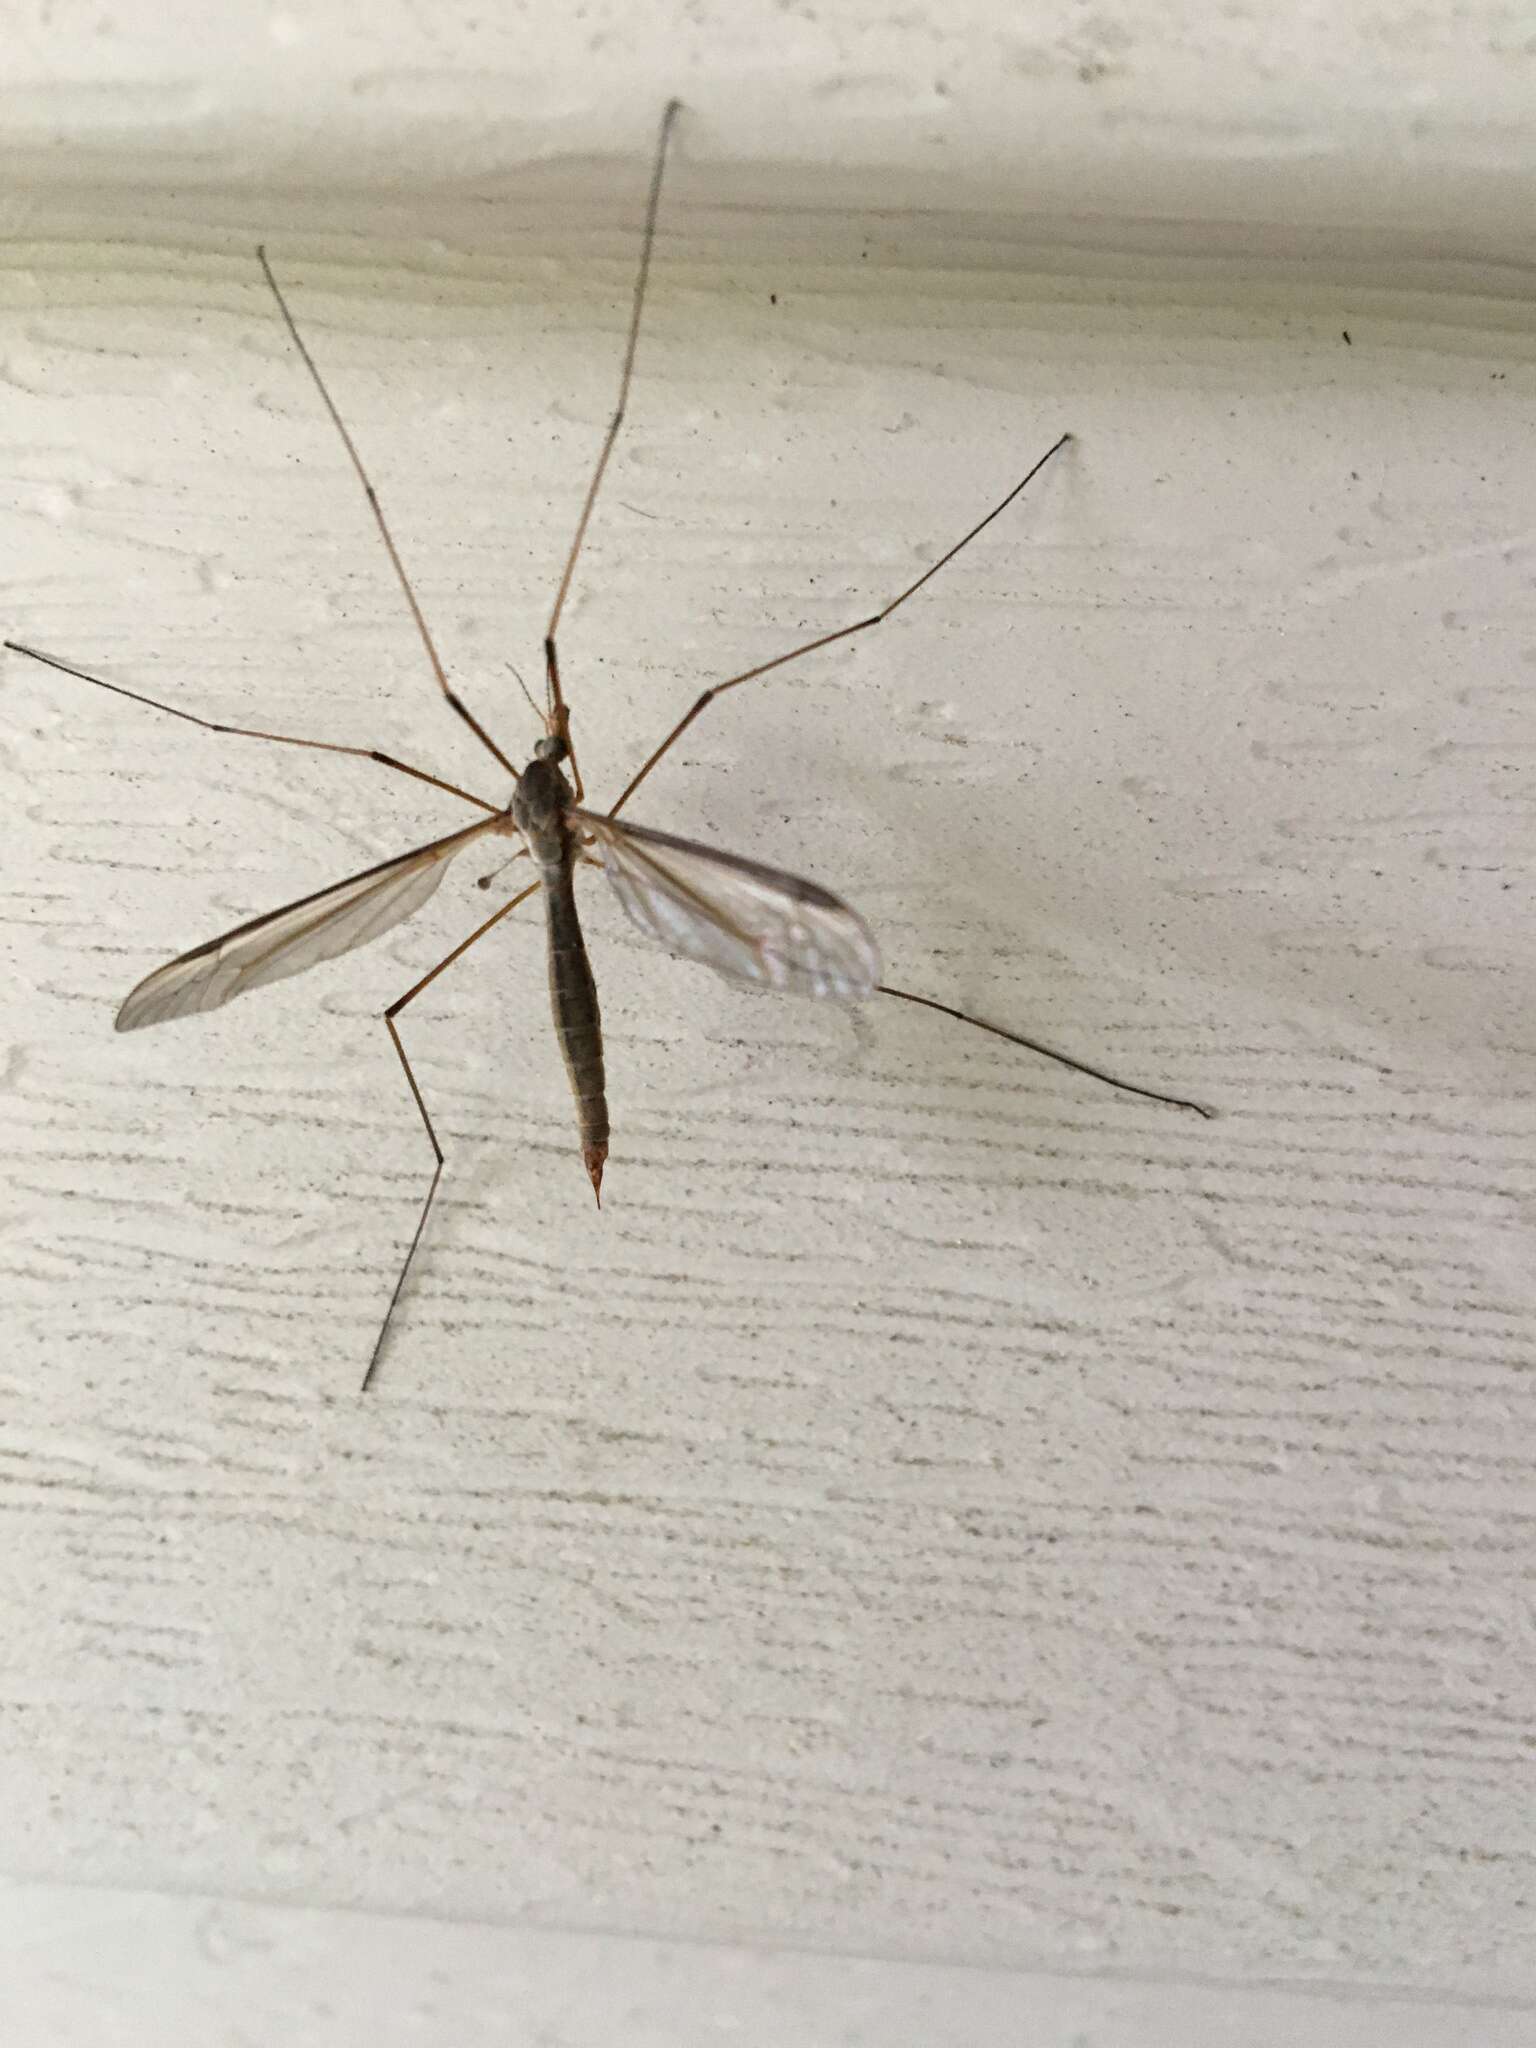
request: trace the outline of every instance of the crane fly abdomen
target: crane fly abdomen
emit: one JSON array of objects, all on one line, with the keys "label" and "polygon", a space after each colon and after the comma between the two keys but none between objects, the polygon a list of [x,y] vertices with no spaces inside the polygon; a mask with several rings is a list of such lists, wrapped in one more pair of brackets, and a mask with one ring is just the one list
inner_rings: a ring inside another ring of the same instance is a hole
[{"label": "crane fly abdomen", "polygon": [[583,1159],[600,1207],[602,1174],[608,1151],[609,1127],[599,1003],[576,904],[571,858],[543,871],[548,941],[549,980],[553,1020],[576,1104]]},{"label": "crane fly abdomen", "polygon": [[520,774],[510,809],[538,868],[545,898],[550,993],[553,1021],[576,1104],[583,1160],[600,1207],[601,1182],[608,1149],[609,1130],[599,1004],[575,900],[573,872],[577,842],[569,817],[574,794],[558,763],[565,754],[564,741],[552,735],[539,743],[535,758]]}]

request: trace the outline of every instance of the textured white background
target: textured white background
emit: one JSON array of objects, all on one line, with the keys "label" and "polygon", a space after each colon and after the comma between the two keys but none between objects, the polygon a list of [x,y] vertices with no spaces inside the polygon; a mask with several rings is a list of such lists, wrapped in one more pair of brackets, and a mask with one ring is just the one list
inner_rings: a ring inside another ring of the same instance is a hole
[{"label": "textured white background", "polygon": [[[353,1393],[418,1191],[424,1150],[376,1013],[486,909],[468,874],[379,948],[194,1025],[116,1040],[113,1004],[160,957],[458,819],[369,766],[211,738],[11,659],[0,686],[5,846],[5,1860],[28,1878],[588,1931],[581,1949],[526,1948],[527,1983],[631,1983],[621,1931],[1158,1977],[1140,2018],[1016,1989],[1096,2048],[1204,2024],[1170,1975],[1529,1997],[1533,1682],[1532,658],[1530,58],[1517,10],[1045,8],[718,10],[217,12],[144,7],[77,22],[23,8],[6,19],[3,627],[203,714],[384,746],[500,793],[433,695],[352,483],[260,286],[249,249],[263,234],[378,479],[456,677],[513,751],[532,735],[504,662],[536,671],[538,630],[611,394],[655,107],[687,96],[634,408],[565,641],[584,763],[601,798],[704,683],[868,610],[974,518],[1064,425],[1079,449],[892,625],[717,706],[654,781],[636,815],[814,873],[868,911],[896,978],[1222,1106],[1213,1126],[1115,1096],[915,1012],[843,1015],[738,995],[646,951],[594,885],[588,924],[609,1026],[616,1146],[601,1220],[575,1161],[531,924],[496,934],[406,1020],[454,1172],[376,1399]],[[206,2024],[240,2024],[246,1939],[287,1960],[281,2039],[346,2040],[369,1952],[440,1969],[500,2025],[525,2003],[473,1942],[443,1961],[425,1921],[277,1922],[209,1946],[193,1909],[114,1906],[140,1933],[116,1967],[93,1908],[33,1887],[11,1916],[45,2038],[137,2039],[133,1957],[155,1952]],[[890,2041],[896,1975],[848,2018],[829,1985],[802,2038]],[[1331,2043],[1353,2001],[1321,1992],[1275,2038]],[[745,1993],[748,2037],[791,2039],[766,1977]],[[463,2012],[426,2002],[417,2039],[473,2039]],[[651,2039],[617,2002],[596,2039]]]}]

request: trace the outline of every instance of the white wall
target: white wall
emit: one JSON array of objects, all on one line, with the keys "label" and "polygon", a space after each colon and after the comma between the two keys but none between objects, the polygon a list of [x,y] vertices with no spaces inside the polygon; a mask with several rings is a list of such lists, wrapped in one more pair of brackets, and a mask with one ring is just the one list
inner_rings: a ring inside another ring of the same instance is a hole
[{"label": "white wall", "polygon": [[78,21],[36,1],[9,10],[6,146],[11,163],[51,185],[95,183],[121,163],[133,183],[389,186],[402,192],[497,176],[525,188],[530,161],[641,142],[653,107],[678,94],[689,102],[696,151],[758,206],[786,180],[825,200],[829,180],[873,204],[947,208],[964,195],[1012,210],[1446,232],[1527,238],[1531,146],[1529,13],[1498,1],[1211,7],[1203,0],[1003,5],[991,0],[894,9],[878,0],[780,6],[769,0],[594,0],[425,9],[397,0],[361,5],[203,7],[125,0]]},{"label": "white wall", "polygon": [[[575,1159],[531,919],[495,934],[404,1022],[452,1156],[444,1201],[375,1397],[354,1393],[422,1183],[423,1146],[377,1015],[490,907],[467,873],[377,948],[194,1024],[116,1038],[114,1003],[158,959],[458,820],[458,808],[366,764],[215,739],[7,657],[0,756],[6,816],[4,1781],[12,1941],[40,2040],[141,2040],[137,1960],[235,2040],[251,1995],[239,1970],[199,1975],[197,1919],[156,1895],[255,1900],[252,1940],[322,1958],[276,2029],[286,2041],[362,2039],[363,1980],[442,1967],[503,2040],[578,1983],[615,2041],[714,2037],[623,2003],[641,1937],[741,1943],[747,2038],[859,2039],[821,1965],[761,1961],[773,1950],[869,1956],[870,2012],[901,2009],[904,1965],[986,1968],[931,1995],[990,2041],[1011,1998],[1101,2048],[1192,2035],[1329,2044],[1393,1987],[1369,2028],[1435,2044],[1529,2025],[1532,1687],[1531,648],[1530,56],[1506,11],[1115,11],[555,10],[111,13],[106,31],[23,13],[6,83],[4,632],[210,718],[379,746],[503,795],[435,698],[365,513],[252,262],[263,236],[376,476],[456,680],[516,755],[534,730],[503,664],[536,674],[541,623],[613,390],[652,122],[667,91],[686,97],[634,401],[563,643],[584,767],[601,801],[703,685],[878,605],[970,524],[1063,426],[1078,448],[891,624],[712,708],[635,812],[836,885],[879,926],[892,979],[1221,1107],[1205,1126],[888,1003],[854,1015],[738,994],[649,951],[590,880],[617,1135],[601,1219]],[[413,2038],[476,2039],[449,2002]],[[98,1949],[100,1915],[134,1933],[118,1963]]]}]

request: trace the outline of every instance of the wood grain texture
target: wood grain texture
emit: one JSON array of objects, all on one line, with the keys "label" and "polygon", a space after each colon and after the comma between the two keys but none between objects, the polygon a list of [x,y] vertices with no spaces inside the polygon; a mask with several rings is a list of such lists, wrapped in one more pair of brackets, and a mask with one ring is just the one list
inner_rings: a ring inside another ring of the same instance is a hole
[{"label": "wood grain texture", "polygon": [[1327,10],[1301,0],[1232,13],[1192,0],[1032,0],[1027,14],[998,0],[893,8],[887,0],[648,0],[586,0],[577,8],[539,0],[471,11],[400,0],[209,10],[191,0],[109,0],[87,24],[47,0],[11,0],[6,126],[0,136],[0,205],[71,188],[172,206],[209,189],[324,193],[348,207],[360,193],[523,193],[548,170],[564,185],[574,156],[644,150],[656,111],[676,94],[689,105],[689,151],[707,164],[712,185],[748,210],[854,202],[878,210],[976,209],[1203,226],[1204,234],[1274,225],[1435,235],[1447,253],[1527,252],[1533,165],[1527,21],[1503,0],[1362,0]]},{"label": "wood grain texture", "polygon": [[[1536,1596],[1530,682],[1536,626],[1530,302],[1407,278],[1171,260],[987,224],[720,214],[684,175],[659,260],[634,409],[569,623],[564,660],[589,789],[601,802],[702,686],[882,601],[1070,426],[1077,454],[892,625],[714,707],[636,803],[636,817],[812,874],[871,917],[893,978],[1222,1108],[1214,1126],[1131,1101],[895,1004],[844,1012],[741,995],[645,949],[590,877],[588,924],[607,1027],[616,1139],[599,1218],[577,1160],[532,925],[517,917],[408,1013],[408,1039],[450,1147],[444,1202],[375,1399],[353,1393],[424,1181],[425,1151],[377,1014],[489,907],[467,874],[375,949],[191,1025],[115,1040],[114,1003],[159,958],[459,820],[458,807],[364,765],[203,736],[12,659],[3,674],[5,1038],[5,1808],[11,1862],[32,1873],[376,1909],[922,1954],[1529,1992]],[[3,277],[8,457],[0,597],[6,632],[207,715],[381,746],[502,795],[436,700],[351,481],[259,285],[255,194],[141,229],[40,214]],[[605,224],[452,208],[259,226],[378,481],[456,679],[513,752],[534,736],[505,662],[536,673],[539,629],[613,385],[642,169]]]}]

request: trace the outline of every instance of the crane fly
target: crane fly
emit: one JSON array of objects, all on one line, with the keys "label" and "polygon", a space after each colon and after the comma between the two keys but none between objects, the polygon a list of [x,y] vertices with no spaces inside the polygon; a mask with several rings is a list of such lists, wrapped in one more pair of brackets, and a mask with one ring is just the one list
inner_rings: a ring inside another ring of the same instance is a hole
[{"label": "crane fly", "polygon": [[462,852],[497,836],[518,842],[513,858],[530,857],[535,878],[490,915],[382,1014],[433,1153],[434,1169],[362,1382],[365,1392],[376,1371],[445,1170],[444,1150],[397,1026],[401,1012],[516,907],[537,893],[545,905],[551,1011],[574,1097],[582,1159],[599,1205],[610,1137],[599,1004],[577,907],[575,877],[579,863],[601,864],[624,911],[645,934],[676,955],[703,963],[735,982],[846,1002],[883,994],[976,1027],[1122,1091],[1211,1117],[1205,1105],[1134,1084],[1014,1031],[883,981],[879,951],[862,917],[813,881],[693,841],[641,827],[617,815],[686,730],[722,694],[885,621],[1012,504],[1072,437],[1064,433],[988,513],[883,608],[707,688],[652,751],[605,813],[586,807],[560,672],[557,634],[589,523],[627,406],[651,264],[668,146],[680,106],[666,108],[655,150],[618,395],[586,492],[544,636],[544,735],[520,772],[452,687],[366,469],[261,248],[256,256],[288,335],[338,434],[369,506],[441,695],[514,784],[509,802],[496,803],[380,750],[224,724],[159,701],[16,641],[3,645],[74,677],[207,730],[365,758],[451,795],[479,812],[474,822],[243,924],[157,968],[133,989],[116,1015],[117,1030],[132,1030],[215,1009],[233,998],[366,945],[422,908]]}]

